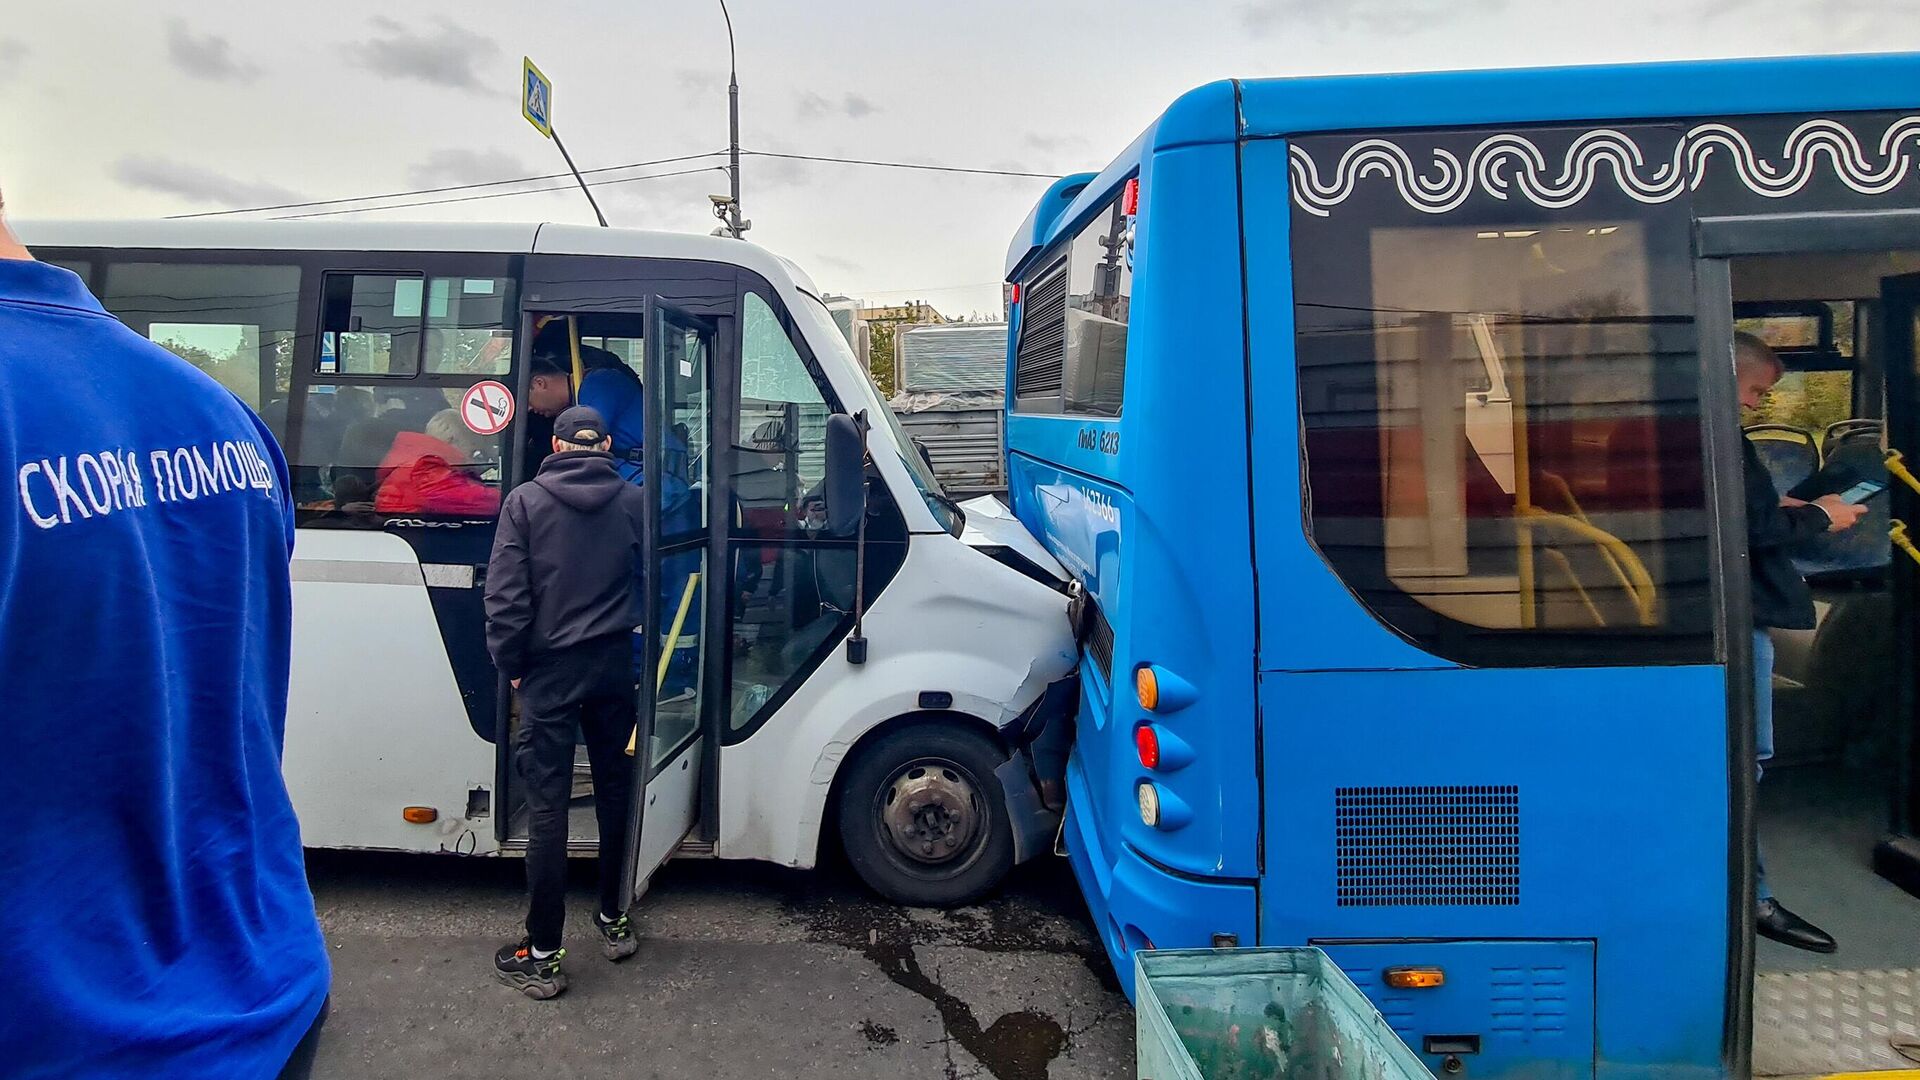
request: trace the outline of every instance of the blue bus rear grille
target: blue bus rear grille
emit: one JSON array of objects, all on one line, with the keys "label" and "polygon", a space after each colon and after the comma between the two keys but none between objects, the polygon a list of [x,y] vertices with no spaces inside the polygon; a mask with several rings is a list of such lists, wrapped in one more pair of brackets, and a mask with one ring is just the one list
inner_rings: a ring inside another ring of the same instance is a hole
[{"label": "blue bus rear grille", "polygon": [[1337,900],[1338,906],[1511,906],[1520,903],[1520,808],[1517,785],[1345,787],[1335,789]]},{"label": "blue bus rear grille", "polygon": [[1498,1034],[1519,1039],[1556,1034],[1565,1031],[1567,1020],[1567,974],[1563,967],[1494,967],[1491,973],[1491,1030]]}]

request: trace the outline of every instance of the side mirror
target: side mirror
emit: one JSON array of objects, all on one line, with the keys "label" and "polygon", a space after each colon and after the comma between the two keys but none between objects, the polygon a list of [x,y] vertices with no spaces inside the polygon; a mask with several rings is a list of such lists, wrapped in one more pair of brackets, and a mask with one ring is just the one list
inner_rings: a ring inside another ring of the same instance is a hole
[{"label": "side mirror", "polygon": [[865,516],[867,493],[865,470],[866,453],[864,432],[859,421],[843,412],[828,416],[825,437],[825,473],[822,491],[826,506],[828,531],[837,536],[851,535]]}]

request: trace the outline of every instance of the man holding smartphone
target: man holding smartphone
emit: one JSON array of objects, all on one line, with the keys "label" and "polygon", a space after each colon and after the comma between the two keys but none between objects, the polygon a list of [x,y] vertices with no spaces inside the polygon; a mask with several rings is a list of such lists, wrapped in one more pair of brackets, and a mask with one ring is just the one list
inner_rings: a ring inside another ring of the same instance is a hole
[{"label": "man holding smartphone", "polygon": [[[1811,591],[1792,562],[1792,550],[1823,533],[1843,531],[1854,526],[1867,510],[1837,494],[1824,495],[1810,502],[1781,497],[1752,443],[1742,438],[1754,636],[1756,776],[1761,776],[1773,750],[1772,676],[1775,656],[1769,628],[1811,630],[1816,623]],[[1833,953],[1838,945],[1829,934],[1784,907],[1772,894],[1762,865],[1758,876],[1756,928],[1761,935],[1795,948],[1821,953]],[[1772,349],[1754,334],[1735,334],[1736,377],[1742,408],[1757,408],[1785,372],[1783,363]]]}]

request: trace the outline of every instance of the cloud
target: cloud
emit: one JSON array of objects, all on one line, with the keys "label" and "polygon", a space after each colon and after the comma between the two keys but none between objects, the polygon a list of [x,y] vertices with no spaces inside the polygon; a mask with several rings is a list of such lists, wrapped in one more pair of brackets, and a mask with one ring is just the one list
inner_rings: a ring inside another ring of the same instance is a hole
[{"label": "cloud", "polygon": [[262,68],[236,56],[228,40],[216,34],[195,35],[181,18],[169,19],[167,30],[168,57],[176,67],[189,76],[209,81],[251,82],[260,75]]},{"label": "cloud", "polygon": [[1039,133],[1027,133],[1022,140],[1022,145],[1029,149],[1048,154],[1072,154],[1077,155],[1084,152],[1091,145],[1084,137],[1072,135],[1058,135]]},{"label": "cloud", "polygon": [[862,119],[879,111],[881,107],[860,94],[848,93],[837,99],[831,99],[813,91],[804,91],[796,98],[795,107],[798,116],[810,118],[833,114],[841,115],[851,119]]},{"label": "cloud", "polygon": [[702,102],[723,101],[726,92],[727,81],[724,73],[701,69],[678,69],[673,74],[683,102],[689,105]]},{"label": "cloud", "polygon": [[0,87],[13,81],[19,76],[24,62],[31,52],[30,48],[21,40],[9,38],[0,38]]},{"label": "cloud", "polygon": [[535,171],[511,154],[496,150],[474,150],[462,148],[436,150],[408,170],[409,183],[421,188],[483,183],[531,175]]},{"label": "cloud", "polygon": [[177,196],[197,202],[234,206],[270,204],[298,201],[303,197],[295,192],[271,183],[243,180],[197,165],[161,157],[129,155],[119,159],[112,167],[112,177],[129,188]]},{"label": "cloud", "polygon": [[1401,34],[1469,15],[1505,9],[1508,0],[1255,0],[1238,5],[1238,16],[1243,26],[1256,37],[1283,36],[1291,29],[1326,30],[1357,30],[1377,34]]},{"label": "cloud", "polygon": [[801,185],[811,180],[814,169],[813,163],[785,158],[779,158],[754,154],[742,159],[743,203],[747,202],[753,189],[782,189]]},{"label": "cloud", "polygon": [[476,91],[488,88],[480,73],[499,53],[499,47],[491,40],[440,16],[431,30],[414,32],[392,19],[380,15],[371,21],[377,35],[354,45],[357,65],[389,78],[413,80],[447,88]]},{"label": "cloud", "polygon": [[819,253],[814,256],[812,261],[816,264],[841,273],[855,273],[862,269],[863,264],[854,259],[828,253]]}]

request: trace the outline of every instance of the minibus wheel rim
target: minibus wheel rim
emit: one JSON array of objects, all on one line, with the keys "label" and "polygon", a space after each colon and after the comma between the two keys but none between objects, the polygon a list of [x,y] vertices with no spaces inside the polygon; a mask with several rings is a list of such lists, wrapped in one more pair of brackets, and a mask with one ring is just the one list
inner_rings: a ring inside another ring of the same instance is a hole
[{"label": "minibus wheel rim", "polygon": [[971,851],[985,816],[979,788],[966,769],[945,758],[922,758],[911,761],[894,771],[883,791],[882,828],[894,848],[907,858],[923,864],[942,864],[964,856]]}]

